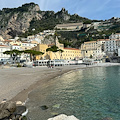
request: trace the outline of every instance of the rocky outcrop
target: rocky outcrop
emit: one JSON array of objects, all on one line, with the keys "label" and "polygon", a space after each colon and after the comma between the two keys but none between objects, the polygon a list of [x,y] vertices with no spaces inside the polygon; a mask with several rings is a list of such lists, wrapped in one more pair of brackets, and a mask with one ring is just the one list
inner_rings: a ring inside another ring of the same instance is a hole
[{"label": "rocky outcrop", "polygon": [[11,116],[11,114],[15,112],[16,108],[16,104],[13,102],[7,102],[0,104],[0,119],[6,118]]},{"label": "rocky outcrop", "polygon": [[42,39],[41,42],[43,44],[55,44],[55,40],[54,36],[46,36],[43,41]]},{"label": "rocky outcrop", "polygon": [[41,11],[38,5],[34,3],[27,3],[29,4],[25,4],[20,7],[16,8],[3,8],[0,12],[0,33],[4,39],[15,38],[13,37],[18,36],[28,31],[28,33],[33,34],[32,28],[36,30],[34,34],[35,34],[47,29],[54,29],[54,27],[58,24],[62,24],[68,22],[80,22],[85,19],[87,20],[89,19],[83,18],[77,15],[77,17],[74,15],[70,15],[66,9],[64,8],[56,13],[53,11]]},{"label": "rocky outcrop", "polygon": [[74,116],[73,115],[69,116],[68,116],[64,114],[60,114],[62,115],[59,115],[53,118],[49,118],[48,120],[80,120],[78,119]]},{"label": "rocky outcrop", "polygon": [[65,21],[69,20],[70,19],[70,15],[69,15],[67,10],[64,9],[66,8],[62,8],[61,11],[57,12],[56,15],[56,19],[61,19],[61,18]]},{"label": "rocky outcrop", "polygon": [[27,114],[28,110],[25,108],[27,107],[21,104],[16,104],[16,102],[9,101],[11,102],[2,102],[0,105],[0,120],[11,120],[9,119],[16,120],[20,120],[23,116]]},{"label": "rocky outcrop", "polygon": [[[0,30],[0,34],[1,33],[3,37],[7,39],[8,38],[15,37],[15,36],[25,32],[26,31],[27,31],[30,25],[31,20],[34,18],[37,20],[41,20],[42,16],[43,15],[39,14],[40,9],[38,5],[33,3],[33,4],[26,5],[26,4],[21,7],[14,9],[15,8],[11,9],[4,9],[2,10],[2,14],[4,14],[4,18],[2,15],[0,15],[1,25],[0,27],[3,29]],[[8,13],[6,12],[9,11]]]}]

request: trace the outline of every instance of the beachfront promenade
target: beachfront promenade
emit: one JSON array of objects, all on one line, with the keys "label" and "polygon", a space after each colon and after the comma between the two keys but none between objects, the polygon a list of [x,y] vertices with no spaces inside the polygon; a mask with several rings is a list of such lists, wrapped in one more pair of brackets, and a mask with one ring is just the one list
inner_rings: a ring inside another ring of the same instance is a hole
[{"label": "beachfront promenade", "polygon": [[116,65],[120,65],[119,63],[109,63],[111,64],[104,63],[106,64],[101,64],[91,65],[86,67],[86,65],[74,65],[68,66],[56,67],[51,69],[46,67],[42,67],[26,68],[12,68],[0,69],[0,101],[4,100],[3,99],[17,101],[23,101],[23,102],[27,99],[28,95],[28,93],[37,87],[40,86],[42,87],[42,85],[47,83],[47,81],[48,81],[55,77],[62,75],[64,73],[68,72],[72,70],[80,69],[81,68],[86,68],[98,66],[107,66]]}]

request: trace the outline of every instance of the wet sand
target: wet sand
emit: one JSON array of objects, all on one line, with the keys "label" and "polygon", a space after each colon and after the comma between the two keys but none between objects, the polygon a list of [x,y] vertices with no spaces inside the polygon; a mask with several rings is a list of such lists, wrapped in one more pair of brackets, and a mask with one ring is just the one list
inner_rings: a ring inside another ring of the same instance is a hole
[{"label": "wet sand", "polygon": [[46,67],[42,67],[26,68],[12,68],[0,69],[0,101],[2,101],[4,99],[15,101],[20,101],[24,102],[28,97],[28,94],[33,90],[39,86],[40,87],[41,87],[46,84],[47,84],[47,82],[56,77],[68,72],[72,70],[81,69],[92,67],[106,66],[119,65],[120,65],[119,63],[99,63],[101,64],[90,65],[86,67],[86,65],[72,65],[68,66],[56,67],[51,69]]}]

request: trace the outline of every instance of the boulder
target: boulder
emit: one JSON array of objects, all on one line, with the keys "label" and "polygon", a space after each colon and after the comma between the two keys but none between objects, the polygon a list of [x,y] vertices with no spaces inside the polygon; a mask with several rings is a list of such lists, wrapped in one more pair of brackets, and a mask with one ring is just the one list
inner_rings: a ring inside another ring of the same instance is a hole
[{"label": "boulder", "polygon": [[16,106],[15,102],[4,102],[6,103],[1,103],[0,106],[0,119],[6,118],[10,116],[14,111],[15,113],[16,107]]},{"label": "boulder", "polygon": [[9,101],[11,102],[2,102],[0,105],[0,120],[11,120],[9,119],[14,120],[18,120],[24,116],[26,116],[27,112],[28,114],[28,109],[26,109],[26,106],[22,105],[21,106],[21,102],[15,102]]},{"label": "boulder", "polygon": [[53,118],[49,118],[48,120],[80,120],[78,119],[74,116],[73,115],[69,116],[68,116],[64,114],[60,114],[62,115],[59,115]]}]

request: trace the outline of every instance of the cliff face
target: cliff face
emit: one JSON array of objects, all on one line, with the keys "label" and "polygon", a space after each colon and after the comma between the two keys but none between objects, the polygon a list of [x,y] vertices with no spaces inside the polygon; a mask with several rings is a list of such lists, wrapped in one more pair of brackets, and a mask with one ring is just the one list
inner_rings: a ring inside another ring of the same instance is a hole
[{"label": "cliff face", "polygon": [[25,32],[25,35],[27,30],[27,34],[28,36],[28,32],[30,36],[33,32],[32,30],[34,27],[36,33],[37,33],[46,29],[54,29],[57,23],[58,24],[66,22],[79,22],[83,20],[82,17],[78,16],[77,17],[73,15],[68,14],[68,11],[65,10],[65,8],[62,8],[62,10],[56,13],[53,11],[41,11],[38,5],[34,3],[28,3],[30,4],[25,4],[20,7],[16,8],[3,8],[0,12],[0,35],[5,39],[13,38],[18,35],[18,36]]},{"label": "cliff face", "polygon": [[41,20],[42,16],[43,15],[39,14],[40,9],[38,5],[33,3],[31,4],[26,4],[21,7],[17,8],[10,9],[6,8],[5,8],[1,11],[0,18],[0,28],[1,26],[0,33],[2,34],[3,38],[10,38],[25,32],[26,31],[27,31],[30,25],[30,21],[34,18],[38,19],[36,20]]},{"label": "cliff face", "polygon": [[61,19],[61,18],[65,21],[69,20],[70,19],[70,15],[69,15],[67,10],[64,9],[66,8],[62,8],[62,10],[58,12],[57,12],[55,16],[56,16],[56,19]]}]

